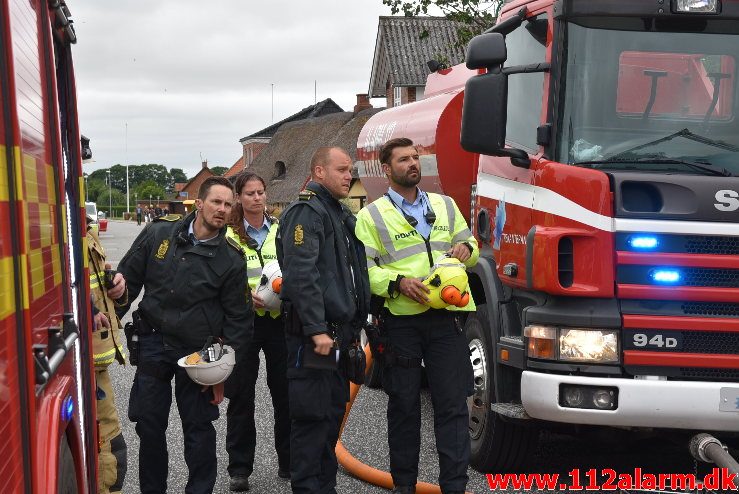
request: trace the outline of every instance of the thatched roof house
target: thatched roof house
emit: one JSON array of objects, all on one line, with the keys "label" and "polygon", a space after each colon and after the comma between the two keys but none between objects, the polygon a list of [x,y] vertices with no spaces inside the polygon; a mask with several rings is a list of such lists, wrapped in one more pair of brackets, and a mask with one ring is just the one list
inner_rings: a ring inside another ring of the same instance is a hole
[{"label": "thatched roof house", "polygon": [[[270,205],[278,212],[297,197],[310,176],[310,160],[316,149],[322,146],[339,146],[345,149],[355,162],[357,138],[367,119],[382,109],[367,109],[356,114],[351,112],[340,112],[316,118],[283,124],[272,138],[269,144],[252,163],[249,170],[263,177],[267,183],[267,193]],[[357,185],[350,193],[350,198],[354,196],[352,207],[363,204],[363,190],[357,180]]]}]

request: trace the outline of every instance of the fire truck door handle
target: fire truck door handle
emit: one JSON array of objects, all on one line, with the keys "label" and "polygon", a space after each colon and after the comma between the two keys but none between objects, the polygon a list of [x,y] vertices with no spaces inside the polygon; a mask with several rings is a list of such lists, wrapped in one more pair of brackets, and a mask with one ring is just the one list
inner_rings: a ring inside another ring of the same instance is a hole
[{"label": "fire truck door handle", "polygon": [[53,326],[48,329],[48,345],[33,345],[35,368],[36,395],[42,391],[59,368],[68,352],[73,348],[75,340],[79,337],[78,329],[72,314],[64,314],[64,322],[62,326]]}]

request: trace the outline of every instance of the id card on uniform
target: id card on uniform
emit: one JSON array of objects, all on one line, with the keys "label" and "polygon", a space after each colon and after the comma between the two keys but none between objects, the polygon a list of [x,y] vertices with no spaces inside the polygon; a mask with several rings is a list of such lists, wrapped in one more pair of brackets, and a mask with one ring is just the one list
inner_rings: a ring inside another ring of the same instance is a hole
[{"label": "id card on uniform", "polygon": [[336,370],[338,367],[338,357],[337,348],[332,347],[327,355],[322,355],[315,352],[315,344],[312,342],[306,342],[303,347],[302,352],[302,367],[306,368],[328,370]]}]

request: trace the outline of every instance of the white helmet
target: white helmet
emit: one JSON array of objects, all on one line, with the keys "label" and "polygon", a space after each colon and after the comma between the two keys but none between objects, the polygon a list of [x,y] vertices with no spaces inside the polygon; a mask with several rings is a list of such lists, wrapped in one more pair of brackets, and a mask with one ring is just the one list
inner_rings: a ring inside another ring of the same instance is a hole
[{"label": "white helmet", "polygon": [[281,269],[277,260],[273,260],[264,265],[261,278],[258,286],[256,287],[255,294],[263,300],[266,311],[275,311],[280,309],[281,301],[279,294],[281,290],[282,282],[282,278]]},{"label": "white helmet", "polygon": [[210,344],[210,340],[202,350],[183,357],[178,360],[178,365],[184,368],[192,380],[200,385],[210,386],[218,384],[226,380],[231,373],[235,364],[235,352],[232,347],[218,343]]}]

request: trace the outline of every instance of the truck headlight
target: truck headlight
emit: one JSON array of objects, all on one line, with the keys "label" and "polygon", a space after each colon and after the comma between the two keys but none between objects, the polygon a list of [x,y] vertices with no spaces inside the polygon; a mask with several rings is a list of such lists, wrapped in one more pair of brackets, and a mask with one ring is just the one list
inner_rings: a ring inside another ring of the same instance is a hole
[{"label": "truck headlight", "polygon": [[673,0],[674,12],[679,13],[699,13],[716,14],[719,10],[719,0]]},{"label": "truck headlight", "polygon": [[614,330],[568,329],[560,329],[559,340],[559,359],[563,361],[600,363],[619,363],[618,344],[618,332]]},{"label": "truck headlight", "polygon": [[556,342],[557,328],[555,327],[536,325],[531,325],[524,328],[524,334],[527,338],[527,357],[552,360],[556,359]]}]

